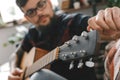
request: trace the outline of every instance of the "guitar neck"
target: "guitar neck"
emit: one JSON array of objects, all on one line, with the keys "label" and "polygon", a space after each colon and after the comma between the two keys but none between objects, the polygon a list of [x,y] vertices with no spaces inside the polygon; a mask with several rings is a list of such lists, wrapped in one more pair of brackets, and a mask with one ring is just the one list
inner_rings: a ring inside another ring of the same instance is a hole
[{"label": "guitar neck", "polygon": [[58,55],[59,49],[58,47],[56,48],[55,49],[51,51],[47,54],[39,59],[26,69],[25,76],[24,77],[26,78],[33,74],[35,72],[39,70],[52,62],[57,59],[58,59]]}]

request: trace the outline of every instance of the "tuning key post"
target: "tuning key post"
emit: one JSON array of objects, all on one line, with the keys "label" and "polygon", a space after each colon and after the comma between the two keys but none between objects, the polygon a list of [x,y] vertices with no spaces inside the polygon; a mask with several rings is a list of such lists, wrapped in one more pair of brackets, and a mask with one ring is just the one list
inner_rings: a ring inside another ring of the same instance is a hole
[{"label": "tuning key post", "polygon": [[73,36],[72,40],[74,40],[77,44],[79,41],[78,37],[79,39],[79,37],[75,35],[76,36]]},{"label": "tuning key post", "polygon": [[82,68],[83,64],[82,59],[81,59],[78,64],[77,68]]},{"label": "tuning key post", "polygon": [[84,50],[80,50],[80,54],[82,58],[83,57],[85,56],[87,52]]},{"label": "tuning key post", "polygon": [[81,34],[81,36],[85,38],[86,39],[88,39],[88,33],[85,31],[84,30]]},{"label": "tuning key post", "polygon": [[71,52],[70,54],[73,58],[77,56],[77,52]]},{"label": "tuning key post", "polygon": [[67,54],[62,54],[63,59],[65,60],[69,57],[68,56]]},{"label": "tuning key post", "polygon": [[69,47],[70,46],[71,46],[70,42],[68,41],[64,43]]},{"label": "tuning key post", "polygon": [[74,67],[74,61],[72,61],[69,66],[69,70],[73,69]]}]

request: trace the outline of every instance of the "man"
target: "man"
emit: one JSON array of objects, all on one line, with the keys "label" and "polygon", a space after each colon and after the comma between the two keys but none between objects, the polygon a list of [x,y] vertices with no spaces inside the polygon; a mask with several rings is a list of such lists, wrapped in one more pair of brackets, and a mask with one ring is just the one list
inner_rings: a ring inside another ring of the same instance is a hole
[{"label": "man", "polygon": [[[96,16],[91,18],[87,16],[80,14],[72,14],[66,15],[68,14],[55,15],[55,14],[52,9],[52,6],[50,0],[17,0],[16,2],[25,15],[26,19],[30,22],[35,25],[35,28],[30,29],[28,33],[25,37],[20,48],[16,53],[17,54],[17,58],[20,58],[20,54],[21,56],[25,51],[29,52],[32,47],[34,46],[41,49],[45,50],[50,51],[57,47],[58,46],[62,45],[64,42],[70,39],[75,35],[80,35],[82,31],[86,31],[88,26],[88,30],[93,29],[95,29],[99,31],[101,35],[107,36],[116,31],[119,30],[120,30],[120,24],[115,21],[117,21],[116,18],[117,18],[119,22],[119,18],[115,16],[119,16],[120,11],[118,7],[111,8],[104,10],[99,11],[97,15]],[[89,68],[85,66],[84,66],[80,69],[74,68],[76,69],[69,70],[69,63],[61,61],[60,62],[59,60],[52,63],[50,69],[51,70],[56,73],[68,79],[69,80],[96,80],[95,74],[94,72],[94,68]],[[8,79],[11,80],[20,80],[20,75],[23,71],[17,68],[18,69],[13,70],[9,76]],[[19,67],[19,61],[17,61],[16,64],[17,66],[15,67]],[[115,11],[118,10],[118,12]],[[89,26],[87,25],[89,24]],[[109,31],[109,34],[108,33]]]}]

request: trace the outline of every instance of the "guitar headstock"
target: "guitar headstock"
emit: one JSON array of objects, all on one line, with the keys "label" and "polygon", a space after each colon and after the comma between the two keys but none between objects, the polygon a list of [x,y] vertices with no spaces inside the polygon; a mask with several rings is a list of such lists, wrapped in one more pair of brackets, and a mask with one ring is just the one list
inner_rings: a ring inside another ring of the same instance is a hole
[{"label": "guitar headstock", "polygon": [[61,46],[58,48],[60,48],[59,57],[58,55],[59,59],[60,59],[64,61],[73,60],[75,60],[83,58],[90,56],[97,55],[95,54],[97,50],[99,47],[99,35],[97,31],[96,30],[92,30],[94,31],[88,32],[83,31],[81,35],[82,36],[75,36],[77,35],[73,36],[73,38],[72,39],[66,42]]}]

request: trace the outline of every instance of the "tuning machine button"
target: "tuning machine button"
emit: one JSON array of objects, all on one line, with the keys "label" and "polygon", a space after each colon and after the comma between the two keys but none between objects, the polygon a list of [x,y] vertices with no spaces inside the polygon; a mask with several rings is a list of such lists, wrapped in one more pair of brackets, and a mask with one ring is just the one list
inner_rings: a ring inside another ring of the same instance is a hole
[{"label": "tuning machine button", "polygon": [[71,52],[70,54],[73,58],[77,56],[77,52]]},{"label": "tuning machine button", "polygon": [[83,64],[82,59],[81,59],[78,64],[77,68],[82,68],[83,66]]},{"label": "tuning machine button", "polygon": [[86,55],[86,51],[84,50],[80,50],[80,54],[82,58],[83,57]]},{"label": "tuning machine button", "polygon": [[64,43],[69,47],[70,46],[71,46],[70,42],[68,41]]},{"label": "tuning machine button", "polygon": [[66,54],[62,54],[62,57],[65,61],[68,57],[68,55]]},{"label": "tuning machine button", "polygon": [[73,69],[74,67],[74,61],[72,61],[69,66],[69,70]]},{"label": "tuning machine button", "polygon": [[81,34],[81,36],[85,38],[86,39],[88,39],[88,33],[85,31],[84,30]]},{"label": "tuning machine button", "polygon": [[72,40],[74,40],[77,44],[79,41],[78,36],[74,35],[76,36],[73,36]]},{"label": "tuning machine button", "polygon": [[85,62],[85,64],[86,66],[92,68],[90,67],[94,67],[95,63],[91,60],[94,58],[90,58],[90,60]]}]

